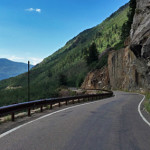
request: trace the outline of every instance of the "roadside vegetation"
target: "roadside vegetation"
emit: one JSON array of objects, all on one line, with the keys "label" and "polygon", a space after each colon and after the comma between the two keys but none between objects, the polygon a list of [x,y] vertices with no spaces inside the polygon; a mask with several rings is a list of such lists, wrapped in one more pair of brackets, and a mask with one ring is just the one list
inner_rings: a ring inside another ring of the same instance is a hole
[{"label": "roadside vegetation", "polygon": [[131,28],[133,21],[134,16],[136,9],[136,0],[130,0],[129,5],[129,10],[127,14],[127,20],[123,23],[121,31],[120,42],[115,45],[114,48],[115,49],[117,50],[123,48],[124,46],[124,41],[129,37]]},{"label": "roadside vegetation", "polygon": [[146,99],[144,105],[147,111],[150,113],[150,93],[146,93]]}]

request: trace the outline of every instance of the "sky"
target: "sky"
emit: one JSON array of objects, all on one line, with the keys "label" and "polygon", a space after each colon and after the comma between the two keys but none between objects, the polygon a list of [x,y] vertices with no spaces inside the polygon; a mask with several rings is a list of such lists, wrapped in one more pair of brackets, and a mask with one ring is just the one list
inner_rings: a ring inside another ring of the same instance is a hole
[{"label": "sky", "polygon": [[0,0],[0,58],[6,58],[14,61],[27,63],[28,59],[34,65],[40,62],[45,58],[52,54],[57,50],[65,45],[66,42],[74,37],[84,30],[96,26],[108,17],[115,11],[130,0]]}]

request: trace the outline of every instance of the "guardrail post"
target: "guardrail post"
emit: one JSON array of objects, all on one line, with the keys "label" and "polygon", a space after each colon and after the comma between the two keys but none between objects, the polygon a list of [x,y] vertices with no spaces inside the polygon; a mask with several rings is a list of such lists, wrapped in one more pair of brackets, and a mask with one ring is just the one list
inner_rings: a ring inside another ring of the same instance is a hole
[{"label": "guardrail post", "polygon": [[43,106],[41,106],[40,109],[41,112],[43,112]]},{"label": "guardrail post", "polygon": [[80,99],[78,97],[78,103],[80,103]]},{"label": "guardrail post", "polygon": [[99,99],[97,95],[96,98],[97,101]]},{"label": "guardrail post", "polygon": [[74,98],[72,101],[73,105],[74,103]]},{"label": "guardrail post", "polygon": [[50,104],[50,109],[53,109],[52,104]]},{"label": "guardrail post", "polygon": [[14,111],[11,115],[11,120],[14,121],[15,121],[15,115]]},{"label": "guardrail post", "polygon": [[68,105],[68,101],[66,99],[66,105]]},{"label": "guardrail post", "polygon": [[28,115],[30,118],[31,114],[31,109],[29,107],[28,111]]},{"label": "guardrail post", "polygon": [[61,103],[59,101],[59,107],[61,107]]}]

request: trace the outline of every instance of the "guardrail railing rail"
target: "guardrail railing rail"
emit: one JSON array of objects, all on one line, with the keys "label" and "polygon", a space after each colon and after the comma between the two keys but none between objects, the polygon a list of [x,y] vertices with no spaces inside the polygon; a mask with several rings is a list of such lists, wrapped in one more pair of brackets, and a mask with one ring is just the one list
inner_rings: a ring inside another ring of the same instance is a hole
[{"label": "guardrail railing rail", "polygon": [[[95,90],[104,91],[108,93],[93,94],[81,95],[80,95],[68,97],[55,98],[45,99],[38,100],[27,102],[15,104],[6,106],[0,107],[0,117],[2,117],[11,114],[11,120],[14,121],[15,119],[15,113],[26,110],[28,111],[28,116],[31,116],[31,110],[35,108],[40,108],[41,112],[43,111],[43,106],[47,106],[50,105],[50,109],[54,108],[53,107],[53,105],[58,104],[59,107],[61,107],[61,104],[64,103],[66,104],[64,105],[68,105],[68,104],[71,100],[74,105],[75,101],[75,99],[78,103],[82,100],[87,99],[88,101],[97,100],[98,100],[111,97],[113,96],[113,92],[111,91],[104,90],[98,89]],[[89,89],[87,90],[91,90],[93,89]]]}]

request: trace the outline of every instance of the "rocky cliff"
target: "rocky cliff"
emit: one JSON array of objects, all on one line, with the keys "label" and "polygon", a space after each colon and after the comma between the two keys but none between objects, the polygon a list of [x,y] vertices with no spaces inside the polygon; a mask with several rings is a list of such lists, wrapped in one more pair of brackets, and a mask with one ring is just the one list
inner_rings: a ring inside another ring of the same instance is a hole
[{"label": "rocky cliff", "polygon": [[149,62],[150,60],[150,0],[137,0],[136,12],[134,18],[132,27],[130,36],[131,40],[131,44],[130,47],[133,52],[134,52],[137,57],[142,57],[146,60],[148,65],[150,66]]},{"label": "rocky cliff", "polygon": [[107,50],[108,54],[108,66],[100,70],[97,70],[88,74],[82,86],[84,88],[88,87],[89,88],[95,88],[118,89],[128,90],[132,91],[139,90],[150,90],[150,0],[137,0],[137,5],[136,12],[134,18],[130,36],[125,43],[126,48],[117,51],[113,50],[111,52]]},{"label": "rocky cliff", "polygon": [[148,81],[149,81],[146,74],[147,74],[147,66],[141,60],[137,59],[137,58],[133,52],[131,51],[129,47],[124,48],[126,49],[122,49],[118,51],[113,51],[109,53],[108,62],[108,68],[109,72],[110,84],[112,89],[120,89],[132,91],[133,90],[140,90],[145,89],[145,90],[149,88],[149,84]]}]

